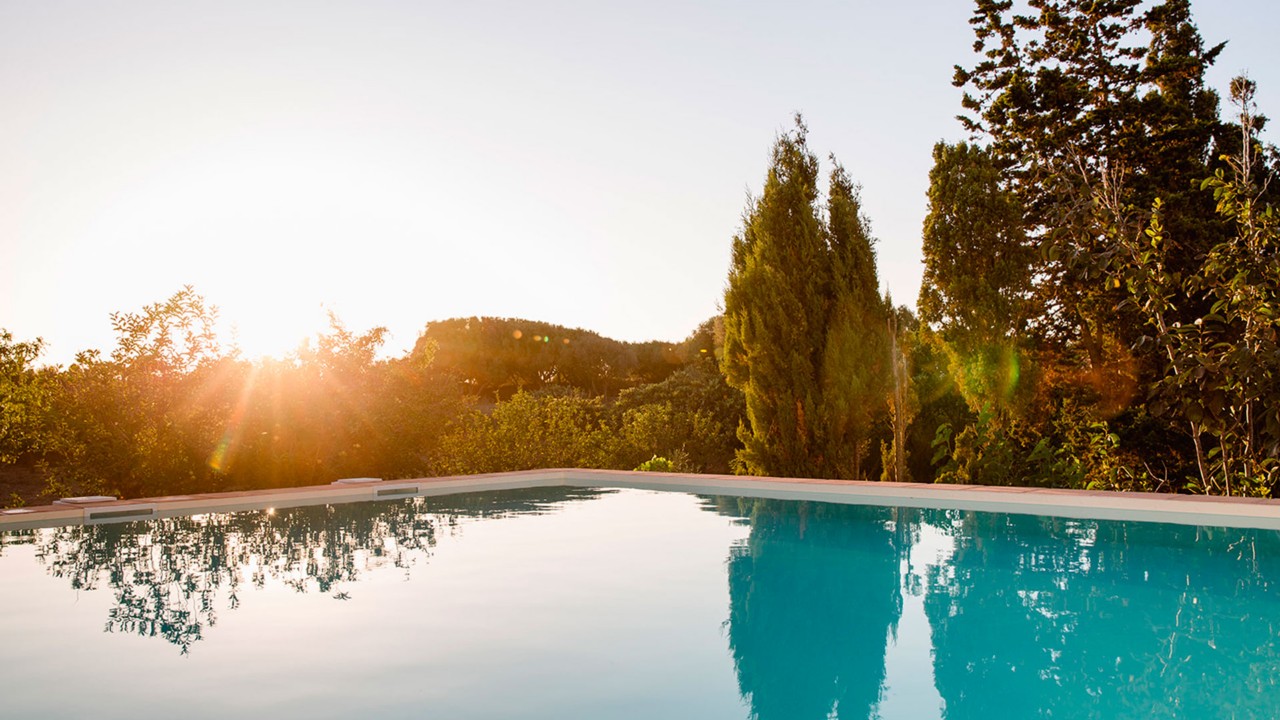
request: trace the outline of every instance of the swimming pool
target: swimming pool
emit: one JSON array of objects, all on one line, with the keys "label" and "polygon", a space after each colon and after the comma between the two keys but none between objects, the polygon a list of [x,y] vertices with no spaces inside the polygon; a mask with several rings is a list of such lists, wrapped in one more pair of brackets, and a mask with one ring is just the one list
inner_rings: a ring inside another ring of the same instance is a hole
[{"label": "swimming pool", "polygon": [[411,496],[189,515],[8,530],[0,535],[0,717],[227,717],[705,718],[1280,717],[1280,533],[1276,529],[1195,525],[1176,512],[1166,515],[1180,524],[1070,517],[1073,498],[1057,516],[967,509],[834,502],[631,488],[557,485],[426,496],[421,486]]}]

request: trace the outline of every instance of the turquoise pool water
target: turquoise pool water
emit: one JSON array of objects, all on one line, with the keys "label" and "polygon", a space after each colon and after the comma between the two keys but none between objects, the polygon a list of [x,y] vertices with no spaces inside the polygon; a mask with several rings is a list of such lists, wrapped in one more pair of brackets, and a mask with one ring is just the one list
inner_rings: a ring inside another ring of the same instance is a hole
[{"label": "turquoise pool water", "polygon": [[1280,532],[721,497],[643,491],[550,488],[0,533],[0,717],[85,718],[253,717],[522,718],[949,718],[1280,718]]}]

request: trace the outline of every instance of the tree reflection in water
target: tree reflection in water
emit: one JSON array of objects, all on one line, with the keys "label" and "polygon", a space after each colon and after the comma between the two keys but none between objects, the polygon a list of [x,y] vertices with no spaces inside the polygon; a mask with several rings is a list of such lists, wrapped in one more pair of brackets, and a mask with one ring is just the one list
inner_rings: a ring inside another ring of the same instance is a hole
[{"label": "tree reflection in water", "polygon": [[1280,532],[1127,522],[1069,520],[1000,514],[927,511],[928,521],[954,535],[955,550],[949,562],[931,567],[926,582],[926,610],[933,633],[935,678],[950,720],[1002,717],[1039,718],[1280,717],[1280,552]]},{"label": "tree reflection in water", "polygon": [[563,487],[476,493],[434,497],[168,518],[142,522],[65,527],[6,533],[4,544],[31,544],[51,575],[68,580],[74,590],[94,590],[106,584],[116,596],[104,630],[164,638],[187,653],[218,620],[219,596],[225,593],[225,608],[238,608],[245,585],[261,588],[271,579],[301,592],[331,593],[341,601],[352,596],[340,586],[357,581],[363,572],[379,568],[397,568],[407,573],[416,562],[427,558],[439,535],[457,532],[460,520],[547,513],[553,505],[596,497],[606,491]]},{"label": "tree reflection in water", "polygon": [[[756,719],[879,718],[887,705],[886,657],[900,622],[928,622],[932,646],[910,671],[933,679],[948,720],[992,718],[1280,717],[1280,532],[1054,518],[940,510],[917,510],[719,497],[703,499],[707,508],[751,527],[748,540],[730,548],[726,567],[729,605],[725,630],[740,693]],[[114,597],[105,630],[165,638],[186,653],[218,620],[218,611],[236,607],[249,590],[272,583],[343,599],[360,595],[352,584],[373,569],[406,572],[427,559],[438,538],[456,532],[465,519],[545,513],[562,503],[595,498],[601,490],[548,488],[203,516],[121,524],[39,530],[0,534],[0,545],[29,543],[50,573],[77,589],[110,588]],[[904,591],[923,598],[923,616],[902,617]],[[926,547],[936,547],[941,555],[922,559]]]},{"label": "tree reflection in water", "polygon": [[750,702],[752,717],[764,720],[871,717],[881,698],[888,640],[901,616],[900,563],[910,545],[916,511],[881,507],[785,501],[718,499],[720,511],[748,518],[752,530],[747,543],[732,549],[728,566],[730,602],[729,640],[742,696]]},{"label": "tree reflection in water", "polygon": [[[922,597],[932,642],[932,662],[920,662],[910,671],[932,676],[947,720],[984,720],[992,718],[1280,717],[1280,532],[939,510],[910,510],[717,497],[716,511],[750,522],[750,539],[730,553],[728,567],[731,608],[727,629],[741,693],[759,720],[880,717],[886,692],[886,646],[901,621],[901,589]],[[922,559],[927,544],[942,555]]]}]

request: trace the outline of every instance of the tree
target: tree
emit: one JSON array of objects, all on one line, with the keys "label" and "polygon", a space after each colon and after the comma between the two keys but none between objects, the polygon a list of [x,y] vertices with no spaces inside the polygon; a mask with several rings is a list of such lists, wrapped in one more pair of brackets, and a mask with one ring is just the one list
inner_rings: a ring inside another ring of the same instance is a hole
[{"label": "tree", "polygon": [[725,297],[725,343],[723,368],[729,384],[744,391],[748,422],[738,430],[744,447],[738,456],[746,472],[769,475],[853,477],[860,473],[860,459],[867,446],[868,407],[881,387],[888,359],[879,357],[877,347],[883,348],[883,311],[877,290],[871,242],[853,184],[838,165],[832,175],[828,220],[824,222],[818,210],[818,162],[806,144],[807,129],[798,116],[795,129],[777,138],[762,194],[749,205],[741,234],[733,239],[731,267]]},{"label": "tree", "polygon": [[40,444],[41,427],[40,417],[47,402],[46,392],[40,375],[33,365],[44,349],[43,339],[26,342],[16,342],[10,332],[0,329],[0,465],[15,463],[21,458],[37,450]]},{"label": "tree", "polygon": [[923,230],[924,275],[918,304],[921,320],[935,328],[943,341],[957,385],[975,413],[987,405],[1008,408],[1017,389],[1022,337],[1026,329],[1033,251],[1027,243],[1022,207],[1016,195],[1008,190],[990,152],[974,145],[938,143],[934,149],[934,167],[930,170],[929,207]]},{"label": "tree", "polygon": [[[1157,386],[1156,410],[1189,430],[1196,452],[1199,489],[1208,492],[1272,495],[1280,479],[1280,216],[1265,199],[1269,177],[1257,173],[1265,152],[1257,137],[1259,126],[1253,100],[1255,85],[1243,76],[1232,82],[1232,98],[1239,108],[1240,155],[1223,157],[1227,170],[1219,169],[1201,185],[1212,192],[1219,214],[1233,232],[1210,249],[1188,276],[1171,269],[1175,241],[1163,223],[1163,207],[1158,203],[1148,226],[1137,233],[1116,223],[1131,304],[1144,316],[1149,330],[1148,342],[1163,351],[1167,360]],[[1189,308],[1199,310],[1193,321],[1185,323],[1174,319]],[[1203,445],[1205,435],[1211,440],[1207,449]]]},{"label": "tree", "polygon": [[112,326],[117,335],[117,346],[112,355],[112,361],[159,375],[173,375],[193,370],[200,364],[217,359],[221,353],[215,330],[218,308],[210,305],[189,284],[163,302],[145,306],[139,313],[117,312],[110,314]]},{"label": "tree", "polygon": [[[1203,77],[1223,46],[1207,49],[1191,21],[1188,0],[1167,0],[1149,5],[1141,0],[1031,0],[1029,14],[1015,13],[1010,1],[978,0],[972,22],[984,59],[971,69],[956,67],[955,83],[967,88],[963,105],[971,114],[960,119],[970,131],[989,138],[994,159],[1025,208],[1027,239],[1039,252],[1032,277],[1039,311],[1029,326],[1041,343],[1057,344],[1068,358],[1081,351],[1095,370],[1108,363],[1108,344],[1129,343],[1139,334],[1140,320],[1113,310],[1124,295],[1108,269],[1114,245],[1093,211],[1100,186],[1108,183],[1124,206],[1149,208],[1156,197],[1166,195],[1175,206],[1179,227],[1203,227],[1212,210],[1186,192],[1193,178],[1203,177],[1216,127],[1217,95],[1205,88]],[[1212,234],[1203,246],[1186,248],[1191,258],[1199,257],[1212,243]]]},{"label": "tree", "polygon": [[890,304],[881,299],[869,223],[861,212],[858,190],[842,167],[837,162],[830,176],[827,225],[829,240],[831,283],[826,345],[821,368],[822,388],[822,429],[826,463],[823,474],[828,477],[863,479],[862,461],[869,447],[874,425],[884,410],[883,402],[891,377],[888,321]]},{"label": "tree", "polygon": [[43,460],[52,483],[47,492],[54,495],[100,493],[128,496],[219,490],[227,487],[207,462],[225,428],[235,399],[234,360],[220,352],[214,332],[217,311],[188,285],[163,302],[149,305],[137,313],[115,312],[111,316],[118,343],[108,360],[96,351],[80,352],[71,366],[51,379],[49,409],[43,418],[50,440]]},{"label": "tree", "polygon": [[[1244,76],[1232,81],[1231,95],[1238,108],[1243,147],[1238,158],[1225,158],[1231,174],[1220,169],[1202,185],[1212,190],[1219,214],[1233,226],[1233,234],[1209,250],[1202,272],[1190,280],[1186,287],[1212,301],[1209,314],[1194,323],[1201,336],[1201,365],[1211,369],[1212,384],[1206,405],[1208,426],[1218,440],[1215,475],[1221,478],[1224,492],[1231,495],[1233,480],[1239,493],[1273,495],[1280,484],[1280,210],[1263,200],[1272,177],[1268,175],[1262,183],[1255,182],[1254,166],[1261,165],[1263,147],[1257,138],[1255,84]],[[1212,401],[1222,397],[1221,409]]]},{"label": "tree", "polygon": [[1211,197],[1200,191],[1199,182],[1212,173],[1223,150],[1213,148],[1221,144],[1223,125],[1219,117],[1219,94],[1206,86],[1205,74],[1227,43],[1207,48],[1192,20],[1189,0],[1168,0],[1148,10],[1145,23],[1150,36],[1142,80],[1145,91],[1138,104],[1145,140],[1135,143],[1133,149],[1140,157],[1130,172],[1133,205],[1149,209],[1157,197],[1162,200],[1164,226],[1181,239],[1182,249],[1173,259],[1175,271],[1185,272],[1193,269],[1206,251],[1230,232],[1215,212]]},{"label": "tree", "polygon": [[731,266],[725,297],[725,354],[723,368],[730,384],[744,391],[749,423],[738,430],[744,447],[739,457],[748,472],[767,475],[814,476],[822,465],[813,461],[819,451],[816,433],[821,390],[819,380],[825,343],[828,298],[826,237],[816,210],[818,162],[806,145],[807,130],[798,117],[795,130],[778,138],[772,152],[772,162],[760,197],[747,212],[742,233],[733,239]]},{"label": "tree", "polygon": [[[1005,0],[977,0],[972,21],[982,59],[969,69],[957,67],[955,82],[966,89],[964,126],[985,140],[1003,188],[1020,203],[1030,267],[1026,335],[1020,342],[1033,358],[1041,381],[1034,395],[1031,433],[1012,445],[1043,447],[1035,438],[1078,436],[1070,418],[1078,416],[1091,429],[1085,455],[1110,458],[1090,465],[1110,468],[1112,444],[1109,423],[1114,422],[1128,452],[1143,446],[1171,447],[1176,476],[1193,452],[1202,485],[1206,482],[1208,455],[1198,420],[1179,419],[1187,443],[1151,417],[1169,404],[1170,393],[1152,393],[1145,406],[1139,399],[1142,386],[1153,387],[1172,366],[1201,373],[1176,349],[1168,331],[1187,327],[1210,312],[1213,300],[1184,286],[1232,233],[1231,224],[1195,186],[1222,165],[1213,158],[1239,143],[1218,118],[1218,95],[1205,84],[1205,75],[1224,45],[1207,47],[1192,19],[1189,0],[1029,0],[1024,10]],[[999,415],[979,412],[990,430],[998,430]],[[1146,487],[1157,472],[1147,468],[1147,477],[1134,480]],[[1190,392],[1176,401],[1196,405]]]}]

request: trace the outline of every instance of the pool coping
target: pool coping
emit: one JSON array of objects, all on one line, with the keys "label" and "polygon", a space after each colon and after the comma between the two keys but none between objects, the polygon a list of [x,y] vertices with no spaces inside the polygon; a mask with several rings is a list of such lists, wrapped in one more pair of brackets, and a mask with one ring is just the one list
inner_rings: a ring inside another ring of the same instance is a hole
[{"label": "pool coping", "polygon": [[922,508],[942,508],[1102,520],[1129,520],[1193,525],[1280,530],[1280,500],[1250,498],[1017,487],[1005,487],[665,473],[559,468],[474,475],[387,480],[359,478],[327,485],[119,500],[64,500],[52,505],[0,511],[0,531],[85,524],[98,524],[222,512],[419,497],[481,491],[564,486],[626,488],[762,498]]}]

